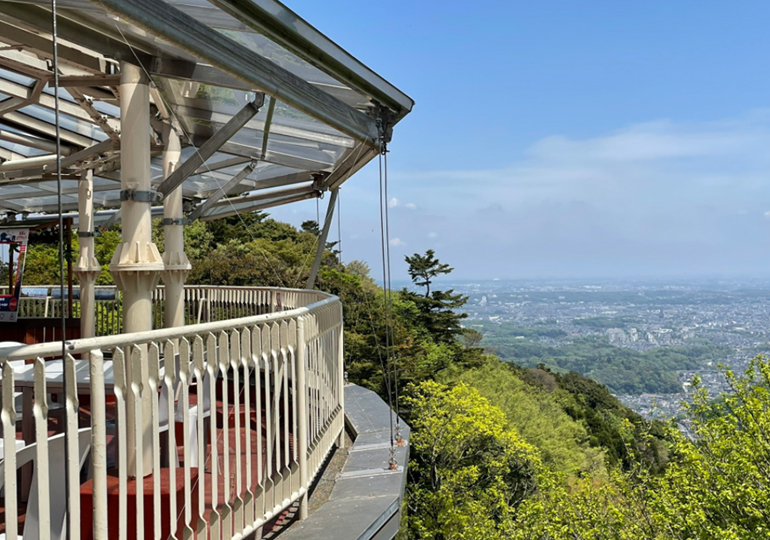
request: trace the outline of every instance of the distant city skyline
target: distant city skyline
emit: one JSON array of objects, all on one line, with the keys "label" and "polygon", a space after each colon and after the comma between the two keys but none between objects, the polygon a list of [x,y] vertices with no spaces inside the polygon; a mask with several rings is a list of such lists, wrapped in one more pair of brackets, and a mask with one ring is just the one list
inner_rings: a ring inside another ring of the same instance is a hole
[{"label": "distant city skyline", "polygon": [[[770,5],[756,1],[721,4],[651,2],[639,4],[553,2],[527,3],[476,2],[470,12],[461,2],[392,2],[373,25],[383,30],[375,48],[362,6],[346,0],[320,4],[299,0],[290,7],[369,64],[416,99],[415,111],[396,129],[389,157],[392,277],[407,278],[403,255],[434,248],[439,258],[455,267],[457,279],[606,277],[761,276],[770,261],[770,78],[760,67],[770,40],[762,22],[770,15]],[[377,275],[380,259],[376,161],[346,183],[341,193],[343,259],[365,259]],[[297,224],[317,215],[314,201],[274,211],[274,217]],[[336,222],[329,239],[337,239]]]}]

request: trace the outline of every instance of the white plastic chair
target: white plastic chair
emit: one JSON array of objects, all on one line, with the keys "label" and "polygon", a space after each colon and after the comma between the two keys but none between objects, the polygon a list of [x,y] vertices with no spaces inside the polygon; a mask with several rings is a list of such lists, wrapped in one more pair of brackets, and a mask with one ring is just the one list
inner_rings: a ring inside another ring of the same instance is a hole
[{"label": "white plastic chair", "polygon": [[[18,391],[14,391],[14,401],[17,414],[17,418],[21,418],[23,411],[23,393]],[[23,342],[4,341],[0,343],[0,352],[4,352],[5,349],[14,349],[20,347],[26,346]],[[52,401],[49,393],[48,405],[50,414],[51,411],[58,411],[64,407],[61,403]],[[21,370],[27,365],[25,360],[13,360],[9,362],[15,371]],[[0,407],[2,403],[1,398],[2,392],[0,387]],[[0,370],[0,380],[2,380],[2,373]]]},{"label": "white plastic chair", "polygon": [[[48,488],[50,507],[51,540],[63,540],[66,536],[65,532],[66,512],[66,502],[67,496],[65,478],[65,434],[62,433],[48,439],[49,469],[49,484]],[[39,522],[39,505],[38,466],[35,462],[28,505],[25,517],[23,534],[18,538],[36,539],[40,537]],[[82,470],[91,447],[91,427],[78,430],[79,448],[79,470]],[[16,467],[20,468],[28,463],[34,463],[37,458],[37,443],[33,443],[16,452]],[[4,487],[5,478],[0,478],[0,488]],[[5,533],[0,534],[0,540],[5,540]]]},{"label": "white plastic chair", "polygon": [[[15,441],[15,451],[17,452],[26,446],[25,440],[17,439]],[[4,439],[0,438],[0,464],[4,458],[5,454],[4,449]]]},{"label": "white plastic chair", "polygon": [[[23,393],[15,390],[14,395],[14,402],[18,418],[22,412]],[[8,341],[0,342],[0,352],[4,352],[4,349],[13,349],[26,345],[20,342]],[[16,360],[9,362],[15,371],[23,367],[27,363],[23,360]],[[2,403],[1,399],[2,395],[1,388],[0,389],[0,407]],[[2,378],[2,374],[0,371],[0,381]]]},{"label": "white plastic chair", "polygon": [[[199,458],[198,453],[198,437],[197,422],[199,411],[202,411],[203,419],[211,417],[211,398],[208,380],[208,374],[206,373],[203,381],[198,382],[198,395],[199,399],[198,404],[189,408],[188,437],[190,446],[189,451],[191,467],[198,467]],[[159,432],[163,433],[169,429],[168,410],[169,396],[165,384],[162,384],[159,399]],[[177,357],[175,364],[176,378],[176,386],[174,390],[174,402],[178,399],[181,389],[179,357]],[[183,410],[175,405],[174,419],[175,423],[183,423]],[[178,456],[175,449],[169,449],[175,455],[178,463]],[[206,436],[205,432],[202,436]]]}]

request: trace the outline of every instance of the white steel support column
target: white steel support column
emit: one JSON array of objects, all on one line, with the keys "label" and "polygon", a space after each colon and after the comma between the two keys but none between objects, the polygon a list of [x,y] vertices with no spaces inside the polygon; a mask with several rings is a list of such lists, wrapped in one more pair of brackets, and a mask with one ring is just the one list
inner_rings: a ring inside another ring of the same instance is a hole
[{"label": "white steel support column", "polygon": [[338,196],[339,188],[332,189],[327,209],[324,225],[318,240],[317,251],[305,289],[314,289],[316,278],[319,270],[333,217],[334,210]]},{"label": "white steel support column", "polygon": [[95,282],[101,270],[99,263],[95,255],[94,223],[93,216],[93,172],[89,170],[79,179],[78,190],[78,217],[79,257],[74,271],[80,281],[80,293],[81,307],[80,322],[81,338],[95,337]]},{"label": "white steel support column", "polygon": [[[181,185],[166,195],[164,202],[164,240],[165,250],[163,256],[163,260],[165,267],[162,276],[165,286],[165,297],[164,320],[165,328],[184,326],[184,284],[191,267],[190,263],[184,251],[184,231],[182,191]],[[168,178],[180,163],[181,155],[181,148],[178,133],[167,123],[164,133],[165,148],[163,154],[163,164],[164,178]]]},{"label": "white steel support column", "polygon": [[[149,80],[141,68],[121,61],[120,96],[121,120],[121,193],[122,243],[117,249],[110,264],[110,270],[118,288],[123,292],[123,321],[125,334],[152,330],[152,292],[157,285],[164,266],[159,252],[151,237],[151,225],[150,112]],[[127,453],[129,474],[135,476],[137,459],[142,459],[142,471],[148,473],[152,472],[152,436],[150,392],[142,392],[141,417],[142,447],[137,449],[135,436],[136,420],[134,396],[129,391],[127,402]],[[127,362],[129,366],[127,381],[138,380],[145,389],[149,378],[147,361],[140,364],[141,374],[132,373],[132,362]],[[146,345],[140,352],[146,360]],[[127,361],[132,356],[126,351]]]}]

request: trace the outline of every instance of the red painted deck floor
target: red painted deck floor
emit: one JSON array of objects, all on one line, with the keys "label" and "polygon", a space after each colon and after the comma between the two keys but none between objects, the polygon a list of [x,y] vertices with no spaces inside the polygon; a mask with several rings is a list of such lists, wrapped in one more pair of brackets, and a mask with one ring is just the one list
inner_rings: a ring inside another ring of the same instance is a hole
[{"label": "red painted deck floor", "polygon": [[[227,511],[222,499],[225,491],[225,458],[227,458],[229,466],[229,493],[228,502],[232,508],[238,494],[244,497],[249,486],[254,494],[260,489],[257,482],[259,463],[257,440],[257,416],[254,402],[250,408],[249,429],[248,437],[245,425],[245,414],[241,412],[240,425],[240,434],[241,492],[237,493],[237,452],[234,408],[231,404],[227,409],[228,429],[228,452],[225,457],[225,438],[223,427],[224,409],[222,399],[217,399],[215,406],[217,433],[216,447],[217,451],[216,467],[212,466],[211,445],[208,431],[206,435],[206,451],[202,474],[197,474],[197,470],[193,468],[191,499],[193,505],[191,509],[193,530],[197,521],[197,507],[199,482],[203,483],[205,490],[204,520],[209,524],[214,505],[212,485],[215,478],[217,483],[218,498],[216,507],[220,514]],[[177,479],[184,477],[184,451],[181,424],[178,424],[176,432],[177,453],[180,465],[176,470]],[[260,443],[262,447],[262,466],[267,467],[265,410],[264,405],[260,408],[263,412],[260,422],[262,426],[262,435]],[[90,426],[90,404],[84,401],[80,408],[80,427]],[[263,527],[264,535],[280,526],[288,514],[287,510]],[[115,462],[117,442],[114,436],[108,435],[108,462]],[[58,418],[49,418],[49,436],[61,432]],[[5,532],[5,510],[4,499],[0,498],[0,533]],[[247,447],[250,451],[251,469],[251,485],[247,483],[246,456]],[[21,533],[25,516],[26,505],[19,503],[19,520]],[[115,403],[107,403],[107,419],[114,419]],[[185,510],[183,496],[177,508],[178,515],[183,516]],[[281,463],[284,459],[284,441],[281,441]],[[86,511],[82,517],[90,523],[90,512]],[[151,511],[152,505],[145,505],[145,517]],[[293,436],[289,438],[290,456],[292,455]],[[190,395],[191,406],[195,405],[196,395]],[[111,468],[107,475],[117,475],[117,470]],[[145,497],[152,501],[152,491],[147,491]],[[161,512],[168,518],[168,507],[162,508]],[[16,438],[22,438],[19,431]],[[206,430],[210,429],[207,421]],[[283,411],[282,403],[279,410]],[[128,527],[133,531],[135,527]]]}]

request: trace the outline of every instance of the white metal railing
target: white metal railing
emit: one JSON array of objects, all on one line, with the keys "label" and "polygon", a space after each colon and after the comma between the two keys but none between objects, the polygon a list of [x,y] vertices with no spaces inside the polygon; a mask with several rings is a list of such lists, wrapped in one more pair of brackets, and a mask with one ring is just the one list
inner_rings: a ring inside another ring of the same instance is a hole
[{"label": "white metal railing", "polygon": [[[48,467],[49,393],[64,393],[68,433],[91,428],[90,467],[81,468],[76,457],[80,455],[78,436],[68,437],[69,537],[120,540],[131,538],[166,538],[167,533],[229,539],[261,531],[263,526],[295,502],[305,497],[309,486],[343,428],[342,310],[338,298],[321,292],[299,290],[189,287],[190,306],[204,298],[210,312],[219,318],[247,312],[247,316],[166,329],[69,341],[63,366],[69,383],[64,389],[47,359],[61,356],[60,342],[26,346],[0,354],[2,373],[2,408],[0,412],[5,453],[0,472],[4,477],[6,538],[16,538],[19,511],[14,447],[20,421],[28,444],[36,444],[36,481],[43,487],[63,474]],[[40,520],[40,539],[56,538],[57,523],[47,523],[48,509],[62,501],[50,501],[49,489],[37,489],[39,516],[25,517]],[[81,522],[81,489],[92,489],[92,526]],[[32,407],[18,416],[13,393],[21,388],[26,392],[24,402]],[[134,475],[141,479],[134,489],[145,496],[129,497]],[[182,434],[182,453],[177,453],[177,432]],[[180,504],[172,488],[181,485]],[[18,366],[17,360],[26,360],[29,365]],[[164,485],[173,492],[164,497]]]},{"label": "white metal railing", "polygon": [[[194,285],[186,285],[185,290],[185,323],[189,324],[218,321],[279,311],[295,306],[307,305],[313,301],[313,291],[295,290],[281,290],[270,288]],[[95,304],[95,327],[97,336],[113,335],[123,331],[122,311],[122,293],[114,286],[98,286]],[[19,302],[18,313],[19,318],[61,318],[62,308],[69,316],[67,290],[63,303],[58,294],[58,286],[45,285],[33,288],[41,290],[47,289],[49,294],[38,297],[22,297]],[[165,288],[161,285],[153,293],[153,328],[163,328],[165,301]],[[76,294],[72,302],[72,316],[80,317],[80,301]],[[0,294],[8,288],[0,287]]]}]

